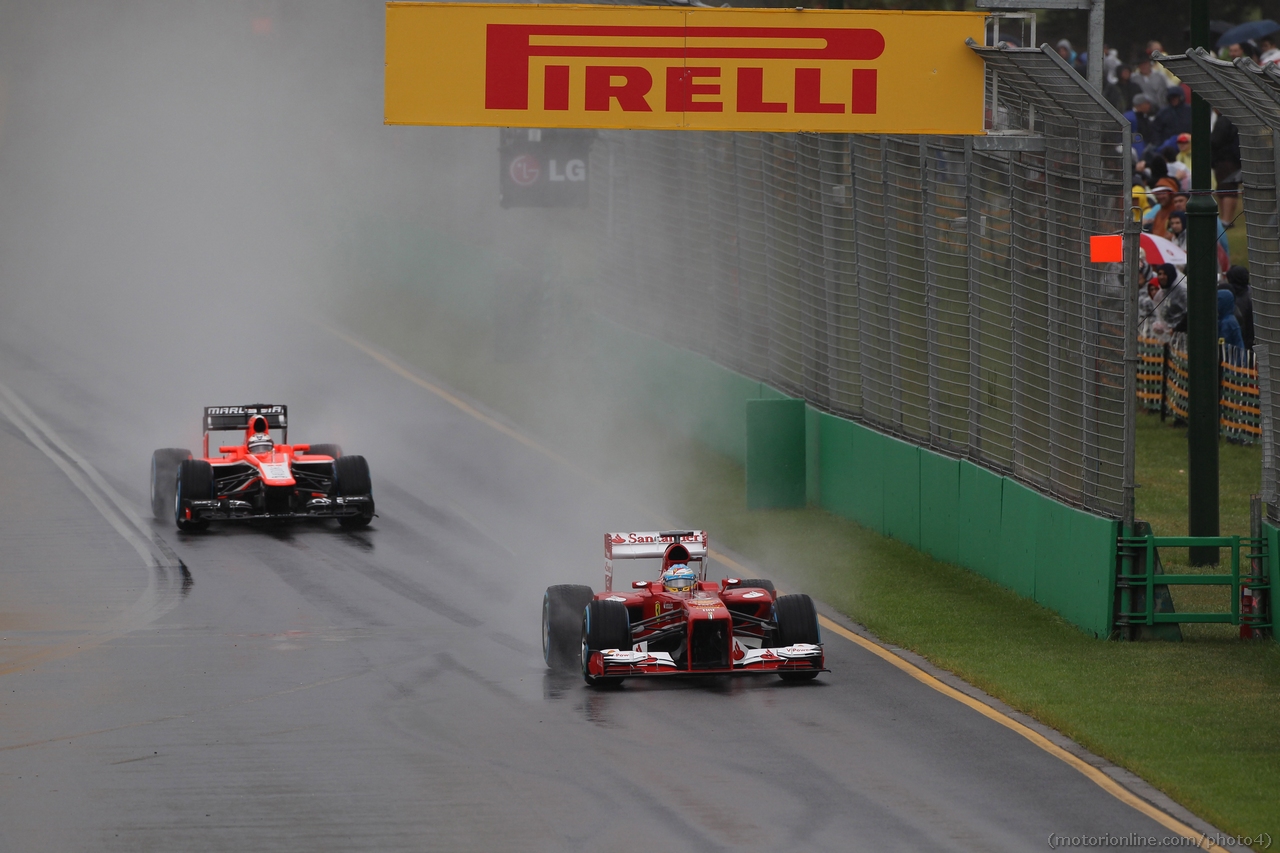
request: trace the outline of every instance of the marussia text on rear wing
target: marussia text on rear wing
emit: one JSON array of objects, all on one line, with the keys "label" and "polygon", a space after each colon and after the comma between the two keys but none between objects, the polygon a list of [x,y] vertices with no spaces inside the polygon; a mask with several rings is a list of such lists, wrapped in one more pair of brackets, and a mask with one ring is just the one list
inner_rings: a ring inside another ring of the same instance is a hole
[{"label": "marussia text on rear wing", "polygon": [[251,404],[240,406],[220,406],[204,407],[204,432],[231,431],[247,430],[251,418],[258,415],[265,417],[271,430],[287,430],[287,406],[278,404]]}]

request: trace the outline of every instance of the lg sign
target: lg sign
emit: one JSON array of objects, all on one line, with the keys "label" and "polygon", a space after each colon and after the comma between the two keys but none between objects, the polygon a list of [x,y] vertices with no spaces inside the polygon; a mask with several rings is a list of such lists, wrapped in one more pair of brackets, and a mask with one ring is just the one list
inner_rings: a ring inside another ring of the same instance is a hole
[{"label": "lg sign", "polygon": [[501,202],[504,207],[548,207],[585,206],[588,200],[587,189],[589,151],[595,135],[593,131],[507,128],[502,131],[500,146],[500,180]]},{"label": "lg sign", "polygon": [[[530,67],[534,58],[586,58],[579,72],[569,64],[548,63],[543,66],[542,106],[545,111],[569,111],[575,98],[586,112],[609,112],[615,104],[622,112],[736,112],[740,113],[875,114],[877,110],[877,69],[858,66],[845,70],[846,80],[839,80],[841,68],[832,71],[826,88],[844,96],[837,100],[824,100],[823,69],[818,63],[866,62],[880,58],[886,45],[878,30],[828,28],[563,26],[491,24],[487,26],[485,108],[491,110],[525,110],[529,109]],[[781,100],[766,100],[764,60],[785,60],[796,65],[781,71],[793,97]],[[655,74],[645,66],[622,64],[627,57],[670,60],[659,72],[660,94],[655,91]],[[734,98],[726,105],[724,79],[728,72],[734,79]],[[756,61],[726,69],[723,60]],[[735,46],[743,42],[758,42],[766,46]],[[640,43],[620,46],[621,38]]]},{"label": "lg sign", "polygon": [[[983,63],[965,43],[983,40],[984,13],[876,12],[651,7],[390,3],[387,20],[386,120],[390,123],[515,126],[549,128],[624,128],[922,133],[983,133]],[[567,161],[557,161],[557,174],[573,181]]]},{"label": "lg sign", "polygon": [[523,154],[512,159],[508,171],[511,180],[516,184],[523,187],[531,186],[536,183],[541,173],[540,165],[535,157],[527,154]]},{"label": "lg sign", "polygon": [[[541,167],[537,159],[530,155],[520,155],[511,161],[509,172],[512,181],[521,186],[530,186],[536,183],[541,174]],[[586,163],[581,159],[571,159],[564,163],[563,171],[559,171],[556,159],[550,159],[548,163],[548,174],[547,179],[550,183],[563,181],[580,182],[586,180]]]}]

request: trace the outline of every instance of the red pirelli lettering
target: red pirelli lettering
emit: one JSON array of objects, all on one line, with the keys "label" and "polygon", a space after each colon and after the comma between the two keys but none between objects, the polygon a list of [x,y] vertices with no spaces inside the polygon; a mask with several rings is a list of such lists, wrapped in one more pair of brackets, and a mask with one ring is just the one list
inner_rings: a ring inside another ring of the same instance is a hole
[{"label": "red pirelli lettering", "polygon": [[795,112],[816,114],[823,113],[845,113],[845,107],[844,102],[822,102],[821,97],[821,70],[817,68],[797,68],[794,73],[795,89]]},{"label": "red pirelli lettering", "polygon": [[570,70],[569,66],[561,65],[549,65],[545,68],[544,77],[544,110],[569,110],[569,92]]},{"label": "red pirelli lettering", "polygon": [[[652,112],[645,98],[652,87],[652,76],[647,69],[637,66],[587,66],[586,71],[585,109],[589,111],[609,111],[611,100],[616,100],[624,112]],[[617,85],[614,80],[622,80]]]},{"label": "red pirelli lettering", "polygon": [[[488,24],[486,31],[485,109],[526,111],[529,107],[529,68],[533,57],[628,58],[668,58],[686,62],[692,59],[736,59],[841,60],[864,61],[877,59],[884,51],[885,41],[880,31],[864,28],[665,27],[536,25],[531,24]],[[534,44],[533,40],[560,37],[619,37],[637,39],[680,39],[681,46],[646,45]],[[811,47],[738,47],[692,44],[689,40],[740,39],[814,40],[822,45]],[[776,112],[772,107],[746,111]]]},{"label": "red pirelli lettering", "polygon": [[721,94],[720,83],[696,83],[696,78],[720,78],[722,69],[715,67],[695,67],[685,68],[676,66],[667,68],[666,112],[723,112],[723,103],[716,101],[694,100],[694,96],[717,96]]},{"label": "red pirelli lettering", "polygon": [[786,113],[789,106],[784,102],[764,102],[763,97],[763,68],[742,67],[738,69],[737,104],[737,112],[742,113]]}]

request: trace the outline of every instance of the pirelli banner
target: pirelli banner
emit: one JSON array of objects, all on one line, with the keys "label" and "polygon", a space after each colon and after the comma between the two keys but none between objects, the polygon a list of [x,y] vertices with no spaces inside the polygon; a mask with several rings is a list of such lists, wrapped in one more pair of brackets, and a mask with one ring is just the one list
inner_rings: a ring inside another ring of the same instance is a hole
[{"label": "pirelli banner", "polygon": [[982,60],[964,44],[968,37],[982,43],[984,13],[966,13],[540,5],[510,5],[392,2],[387,5],[385,122],[393,124],[529,127],[861,132],[915,134],[977,134],[983,132],[984,70]]}]

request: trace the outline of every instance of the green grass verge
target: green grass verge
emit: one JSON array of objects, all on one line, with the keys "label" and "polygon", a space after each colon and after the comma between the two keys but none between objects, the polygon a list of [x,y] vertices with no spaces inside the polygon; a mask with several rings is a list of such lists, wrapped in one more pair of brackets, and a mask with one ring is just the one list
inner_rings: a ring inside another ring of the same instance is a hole
[{"label": "green grass verge", "polygon": [[[548,294],[546,312],[556,318],[550,345],[531,340],[512,348],[492,318],[461,319],[422,294],[401,288],[361,290],[359,310],[343,309],[343,322],[406,360],[492,407],[591,471],[617,479],[618,458],[646,460],[626,481],[639,497],[684,521],[706,527],[719,541],[790,585],[819,597],[875,632],[882,640],[911,650],[1138,774],[1226,832],[1280,835],[1280,644],[1243,642],[1212,632],[1193,634],[1183,644],[1106,642],[1087,637],[1055,614],[973,573],[938,561],[823,510],[747,511],[742,468],[645,417],[644,403],[600,387],[598,358],[583,333],[593,317],[575,300]],[[1139,429],[1139,508],[1160,533],[1177,533],[1185,523],[1185,432],[1144,417]],[[1257,488],[1257,450],[1223,446],[1223,531],[1248,532],[1248,494]]]}]

